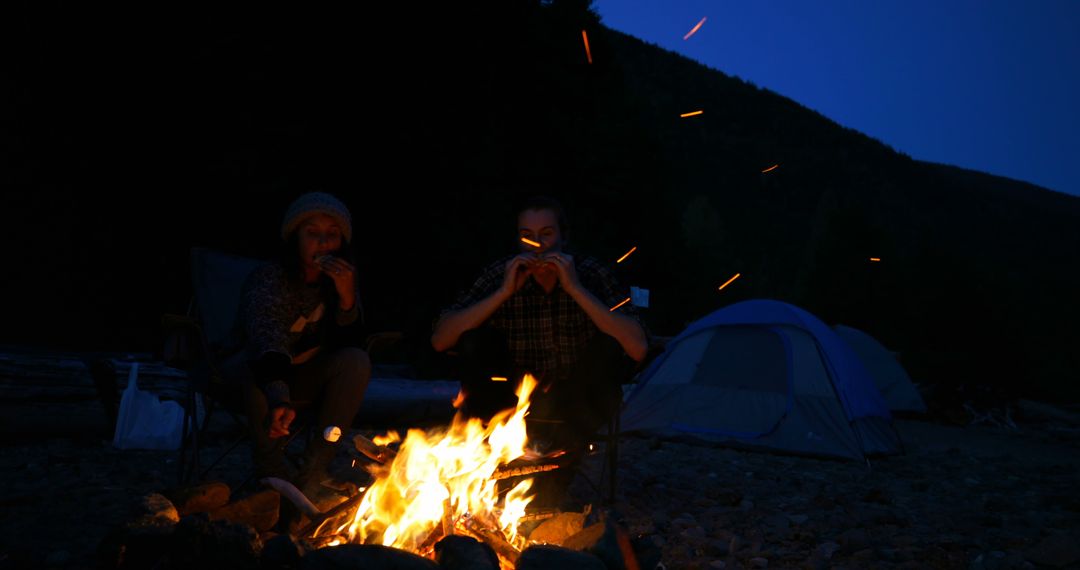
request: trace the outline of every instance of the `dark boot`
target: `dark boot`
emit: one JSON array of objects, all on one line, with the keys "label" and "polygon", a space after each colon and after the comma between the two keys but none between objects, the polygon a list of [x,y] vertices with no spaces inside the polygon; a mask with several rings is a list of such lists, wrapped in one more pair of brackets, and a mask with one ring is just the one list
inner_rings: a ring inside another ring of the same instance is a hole
[{"label": "dark boot", "polygon": [[259,480],[268,477],[273,477],[292,481],[297,475],[296,469],[286,460],[284,450],[284,439],[278,440],[265,440],[265,442],[257,442],[253,451],[254,479]]},{"label": "dark boot", "polygon": [[[336,448],[331,444],[320,439],[313,439],[308,443],[302,458],[302,464],[297,475],[290,479],[298,490],[310,501],[318,507],[325,510],[328,504],[328,500],[334,496],[334,490],[321,485],[328,477],[328,467],[336,452]],[[282,500],[280,507],[279,521],[276,527],[276,532],[294,535],[307,520],[299,510],[290,501]]]},{"label": "dark boot", "polygon": [[321,483],[330,478],[329,467],[336,454],[337,449],[335,445],[315,436],[307,445],[303,458],[303,464],[296,480],[296,486],[310,499],[315,502],[317,495],[321,490]]}]

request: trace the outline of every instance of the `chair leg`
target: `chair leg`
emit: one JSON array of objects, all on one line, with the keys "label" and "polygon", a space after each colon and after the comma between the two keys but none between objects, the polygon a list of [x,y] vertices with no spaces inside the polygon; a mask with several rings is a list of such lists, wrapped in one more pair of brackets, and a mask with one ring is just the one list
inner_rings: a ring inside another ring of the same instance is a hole
[{"label": "chair leg", "polygon": [[246,433],[242,435],[224,451],[218,455],[216,459],[204,470],[199,473],[198,478],[200,481],[206,478],[207,474],[223,459],[237,447],[241,443],[250,437]]},{"label": "chair leg", "polygon": [[184,409],[184,414],[182,426],[181,445],[178,464],[178,484],[183,485],[190,482],[190,476],[198,469],[199,448],[198,431],[198,421],[196,403],[197,393],[194,388],[189,388]]},{"label": "chair leg", "polygon": [[608,436],[607,447],[605,451],[608,459],[609,481],[609,485],[607,501],[609,507],[614,505],[615,501],[617,482],[618,456],[619,432],[621,428],[620,421],[620,414],[616,411],[608,426]]}]

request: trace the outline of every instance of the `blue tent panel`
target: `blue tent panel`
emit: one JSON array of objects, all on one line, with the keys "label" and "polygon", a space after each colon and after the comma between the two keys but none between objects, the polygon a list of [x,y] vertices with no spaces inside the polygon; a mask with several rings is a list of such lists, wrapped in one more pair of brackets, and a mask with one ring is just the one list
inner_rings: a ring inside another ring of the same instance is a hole
[{"label": "blue tent panel", "polygon": [[627,400],[622,419],[625,429],[693,433],[792,451],[856,457],[872,453],[891,453],[899,450],[888,407],[856,353],[835,332],[806,310],[778,301],[757,300],[738,303],[715,312],[691,324],[668,344],[666,351],[650,365]]}]

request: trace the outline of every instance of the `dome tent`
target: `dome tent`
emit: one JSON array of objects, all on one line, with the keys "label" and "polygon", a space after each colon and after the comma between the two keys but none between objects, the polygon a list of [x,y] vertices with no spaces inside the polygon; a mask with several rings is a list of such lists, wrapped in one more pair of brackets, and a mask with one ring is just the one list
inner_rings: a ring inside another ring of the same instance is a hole
[{"label": "dome tent", "polygon": [[896,412],[908,412],[927,413],[927,407],[918,390],[907,373],[893,354],[872,336],[865,332],[845,325],[837,324],[833,328],[856,352],[867,369],[891,411]]},{"label": "dome tent", "polygon": [[854,350],[835,332],[809,312],[789,304],[772,300],[750,300],[727,306],[696,321],[668,343],[666,350],[649,365],[627,398],[621,417],[622,430],[675,434],[689,434],[721,441],[788,452],[862,459],[868,455],[900,453],[901,446],[886,403]]}]

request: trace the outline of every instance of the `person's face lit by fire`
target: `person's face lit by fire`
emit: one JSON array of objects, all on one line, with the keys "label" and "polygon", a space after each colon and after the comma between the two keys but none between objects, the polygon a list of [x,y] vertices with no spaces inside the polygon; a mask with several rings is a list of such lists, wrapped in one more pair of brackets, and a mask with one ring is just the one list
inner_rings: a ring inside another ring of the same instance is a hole
[{"label": "person's face lit by fire", "polygon": [[335,219],[325,214],[317,213],[304,220],[298,228],[298,244],[301,261],[304,268],[317,273],[319,269],[316,259],[338,251],[342,246],[342,231]]},{"label": "person's face lit by fire", "polygon": [[560,253],[564,244],[556,213],[549,209],[541,209],[537,210],[529,209],[521,212],[518,218],[518,224],[519,238],[525,238],[541,244],[540,247],[533,247],[519,240],[519,245],[522,251],[537,253],[541,255],[545,253]]}]

